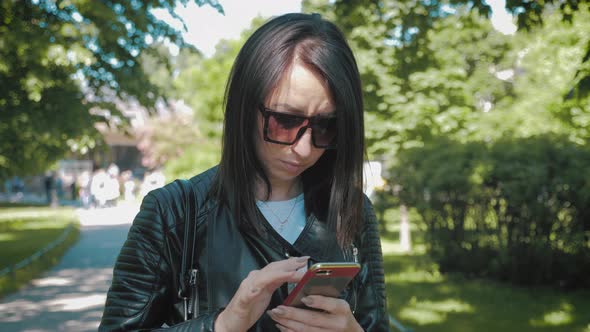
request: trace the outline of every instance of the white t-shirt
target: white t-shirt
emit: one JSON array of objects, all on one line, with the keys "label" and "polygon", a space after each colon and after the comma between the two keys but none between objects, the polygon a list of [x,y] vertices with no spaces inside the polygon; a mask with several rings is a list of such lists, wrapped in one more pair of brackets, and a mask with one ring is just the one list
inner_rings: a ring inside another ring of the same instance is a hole
[{"label": "white t-shirt", "polygon": [[294,198],[283,201],[261,201],[257,200],[256,203],[261,212],[274,229],[288,242],[291,244],[295,242],[301,233],[305,226],[306,222],[304,203],[304,197],[303,193]]}]

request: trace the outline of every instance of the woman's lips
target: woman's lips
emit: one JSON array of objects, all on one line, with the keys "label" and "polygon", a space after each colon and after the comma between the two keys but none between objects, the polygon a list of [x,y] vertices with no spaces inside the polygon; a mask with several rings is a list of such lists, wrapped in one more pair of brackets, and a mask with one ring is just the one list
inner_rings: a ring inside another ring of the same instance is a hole
[{"label": "woman's lips", "polygon": [[299,173],[303,167],[302,164],[286,161],[281,161],[287,171],[291,173]]}]

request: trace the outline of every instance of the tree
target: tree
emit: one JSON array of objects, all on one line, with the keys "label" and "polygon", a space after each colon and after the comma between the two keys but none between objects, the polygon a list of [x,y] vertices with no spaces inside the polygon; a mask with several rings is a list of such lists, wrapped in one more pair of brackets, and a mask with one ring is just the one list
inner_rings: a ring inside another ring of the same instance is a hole
[{"label": "tree", "polygon": [[[545,41],[551,45],[558,44],[563,47],[559,53],[561,60],[564,56],[569,61],[552,61],[553,65],[547,62],[537,64],[542,68],[548,64],[554,72],[557,66],[564,69],[559,74],[558,80],[567,80],[564,87],[563,82],[553,83],[555,77],[546,76],[549,80],[544,82],[555,86],[561,95],[561,100],[551,101],[552,105],[543,105],[550,109],[555,117],[559,119],[571,130],[576,131],[571,137],[579,143],[590,141],[590,133],[588,129],[590,122],[590,38],[588,38],[588,15],[590,11],[590,5],[589,1],[569,0],[550,0],[540,1],[518,0],[507,0],[506,9],[517,17],[519,30],[528,32],[543,31],[534,37],[538,40],[546,39],[546,34],[556,35],[555,31],[547,27],[553,27],[558,33],[568,29],[568,34],[562,34],[565,39],[556,39]],[[454,3],[470,4],[482,14],[489,17],[492,9],[484,1],[454,0]],[[550,14],[559,13],[563,24],[558,24],[556,17]],[[544,90],[552,94],[557,90],[545,86]],[[548,47],[549,54],[556,54],[556,48]],[[540,99],[547,100],[547,95]],[[538,94],[538,90],[533,93]]]},{"label": "tree", "polygon": [[[518,18],[518,28],[524,30],[530,30],[533,28],[544,24],[547,11],[559,11],[562,16],[562,21],[572,23],[577,12],[590,12],[590,6],[587,0],[547,0],[541,1],[519,0],[508,0],[506,3],[506,9]],[[577,97],[586,98],[590,92],[590,42],[588,42],[583,53],[577,61],[577,70],[575,75],[575,79],[566,98]],[[488,17],[491,15],[491,7],[483,0],[452,0],[453,3],[471,4],[473,8],[477,8],[479,12]]]},{"label": "tree", "polygon": [[[221,140],[224,109],[223,103],[225,86],[235,58],[248,37],[266,20],[261,17],[256,17],[252,22],[250,27],[242,32],[240,38],[233,40],[220,40],[216,46],[216,50],[212,57],[206,58],[188,51],[181,52],[173,61],[180,70],[173,69],[179,73],[174,79],[173,84],[176,98],[183,100],[193,111],[192,121],[188,124],[194,131],[202,134],[188,144],[182,146],[182,153],[169,160],[164,169],[168,178],[186,178],[205,170],[218,163],[221,155]],[[172,136],[171,141],[176,140]],[[165,136],[160,138],[166,140]]]},{"label": "tree", "polygon": [[506,57],[510,48],[508,39],[493,29],[489,21],[470,11],[468,6],[445,7],[440,2],[398,1],[391,0],[374,2],[354,1],[305,1],[306,10],[321,12],[334,21],[344,30],[357,57],[364,85],[368,154],[391,161],[398,150],[421,144],[441,134],[465,138],[475,131],[471,123],[484,112],[486,103],[495,103],[511,95],[511,87],[495,76],[495,71],[510,64]]},{"label": "tree", "polygon": [[[416,160],[426,161],[434,151],[444,153],[449,147],[439,142],[449,140],[459,145],[487,146],[505,136],[520,138],[547,133],[566,133],[574,138],[589,137],[588,97],[584,101],[578,87],[575,93],[582,98],[568,101],[578,107],[563,104],[563,97],[575,85],[584,66],[580,64],[584,56],[583,48],[589,43],[588,13],[582,10],[569,18],[571,23],[551,14],[549,4],[542,11],[544,24],[539,26],[539,19],[526,21],[527,29],[519,31],[516,36],[505,36],[494,30],[487,18],[489,7],[482,1],[347,1],[309,0],[304,2],[304,10],[319,12],[337,23],[343,30],[356,54],[364,86],[367,147],[370,157],[383,159],[389,172],[385,176],[390,184],[399,184],[402,179],[400,173],[410,177],[419,171],[436,173],[414,188],[419,195],[427,196],[428,188],[422,184],[441,182],[452,183],[466,167],[464,161],[472,159],[471,150],[462,161],[443,158],[420,169],[409,169],[409,164],[399,165],[397,174],[391,173],[391,168],[406,151],[415,151]],[[477,196],[454,184],[449,186],[461,194],[467,203],[477,200]],[[460,202],[452,202],[450,212],[460,211]],[[535,2],[525,1],[526,8],[533,8]],[[529,16],[521,16],[521,22]],[[509,3],[516,8],[515,1]]]},{"label": "tree", "polygon": [[[81,0],[73,1],[29,0],[18,1],[1,0],[0,8],[0,179],[15,174],[30,174],[44,169],[69,150],[92,144],[98,137],[93,123],[106,120],[89,112],[97,107],[108,110],[111,115],[121,115],[113,101],[134,98],[150,110],[163,95],[161,89],[150,83],[144,70],[140,64],[140,54],[153,53],[160,61],[167,62],[166,58],[158,56],[151,47],[152,42],[165,40],[182,48],[189,48],[178,31],[154,16],[151,11],[158,8],[168,10],[172,16],[178,18],[174,13],[174,6],[178,1],[138,0],[127,2]],[[209,4],[223,14],[222,8],[216,0],[193,0],[199,5]],[[182,5],[190,0],[179,0]]]},{"label": "tree", "polygon": [[178,75],[174,80],[174,86],[178,98],[184,100],[194,111],[195,120],[199,123],[200,131],[207,137],[213,140],[217,140],[221,138],[224,108],[223,101],[226,84],[234,61],[240,49],[250,35],[266,21],[263,17],[257,17],[252,20],[249,28],[245,29],[237,39],[231,40],[221,40],[217,43],[215,53],[209,58],[189,54],[181,55],[174,60],[180,64],[189,62],[191,66],[185,65],[182,70],[178,70]]},{"label": "tree", "polygon": [[494,110],[478,118],[478,125],[486,135],[479,135],[479,139],[496,140],[503,136],[527,137],[547,133],[565,135],[580,145],[589,140],[588,122],[590,118],[590,98],[565,98],[571,91],[577,79],[576,74],[579,70],[579,62],[590,39],[588,32],[590,28],[590,12],[578,12],[573,22],[563,22],[560,15],[548,13],[544,18],[544,24],[528,31],[521,31],[512,37],[511,57],[509,57],[513,63],[511,70],[512,74],[508,81],[513,87],[513,98],[506,103],[494,105]]},{"label": "tree", "polygon": [[[563,126],[575,128],[580,137],[588,137],[590,99],[584,96],[584,74],[589,72],[587,27],[588,3],[571,0],[560,1],[560,8],[552,1],[507,1],[507,8],[518,15],[520,30],[515,37],[502,35],[494,30],[487,19],[491,8],[483,1],[400,1],[392,0],[370,1],[344,1],[306,0],[304,10],[319,12],[333,20],[343,29],[356,53],[364,85],[368,149],[370,154],[390,161],[398,150],[422,144],[433,138],[442,135],[462,141],[476,137],[493,139],[497,134],[515,130],[527,135],[547,131],[563,131]],[[573,66],[563,61],[554,61],[548,65],[555,77],[544,76],[536,86],[534,95],[524,93],[535,72],[541,74],[548,66],[543,62],[532,62],[531,55],[525,57],[527,69],[523,74],[522,54],[530,44],[541,46],[544,41],[546,54],[556,54],[566,46],[569,53],[558,53],[567,58]],[[511,126],[508,117],[513,119],[524,126]],[[531,116],[540,120],[538,125],[530,124]],[[543,97],[535,101],[530,96],[538,95],[541,90]],[[511,71],[513,75],[510,79],[502,76]],[[542,112],[541,117],[536,117],[535,112]]]}]

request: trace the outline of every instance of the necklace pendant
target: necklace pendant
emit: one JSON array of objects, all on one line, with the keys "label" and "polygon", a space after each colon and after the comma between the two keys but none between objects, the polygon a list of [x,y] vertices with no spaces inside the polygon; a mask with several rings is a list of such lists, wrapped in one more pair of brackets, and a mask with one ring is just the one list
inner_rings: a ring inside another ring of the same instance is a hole
[{"label": "necklace pendant", "polygon": [[273,223],[270,224],[279,232],[282,233],[292,214],[299,200],[295,199],[290,211],[286,218],[282,219],[270,205],[263,201],[262,202],[275,217],[278,222],[278,225]]},{"label": "necklace pendant", "polygon": [[279,231],[282,232],[284,230],[285,224],[287,220],[284,221],[284,222],[279,225]]}]

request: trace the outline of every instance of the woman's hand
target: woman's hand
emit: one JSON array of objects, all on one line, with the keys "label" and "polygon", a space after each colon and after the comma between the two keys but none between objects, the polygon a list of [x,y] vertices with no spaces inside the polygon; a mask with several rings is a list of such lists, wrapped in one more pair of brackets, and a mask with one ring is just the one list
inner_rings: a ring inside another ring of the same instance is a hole
[{"label": "woman's hand", "polygon": [[242,281],[237,291],[226,308],[220,313],[215,322],[215,331],[222,332],[228,332],[247,331],[261,316],[267,308],[270,302],[273,292],[285,282],[298,282],[303,275],[303,271],[299,272],[297,270],[305,266],[309,257],[300,257],[298,258],[291,258],[281,261],[272,262],[260,270],[255,270],[250,272],[247,278]]},{"label": "woman's hand", "polygon": [[277,323],[277,326],[281,332],[289,332],[308,331],[313,332],[317,331],[362,332],[362,328],[357,322],[352,313],[349,305],[345,300],[317,295],[308,295],[301,300],[309,307],[323,310],[323,312],[286,306],[279,306],[267,312]]}]

